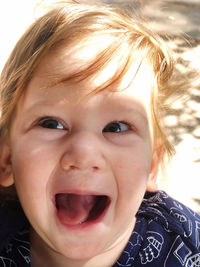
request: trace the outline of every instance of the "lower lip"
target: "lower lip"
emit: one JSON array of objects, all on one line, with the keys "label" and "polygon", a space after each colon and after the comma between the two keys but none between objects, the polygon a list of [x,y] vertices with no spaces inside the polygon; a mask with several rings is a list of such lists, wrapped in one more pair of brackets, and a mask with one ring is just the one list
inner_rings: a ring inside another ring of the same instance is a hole
[{"label": "lower lip", "polygon": [[57,217],[63,226],[64,225],[67,229],[74,230],[90,230],[92,226],[93,227],[97,226],[98,224],[102,222],[105,216],[108,211],[110,204],[110,202],[109,202],[104,210],[101,215],[97,218],[93,220],[88,221],[78,224],[72,225],[74,224],[67,224],[63,222],[62,218],[59,217],[59,213],[58,212],[56,208]]}]

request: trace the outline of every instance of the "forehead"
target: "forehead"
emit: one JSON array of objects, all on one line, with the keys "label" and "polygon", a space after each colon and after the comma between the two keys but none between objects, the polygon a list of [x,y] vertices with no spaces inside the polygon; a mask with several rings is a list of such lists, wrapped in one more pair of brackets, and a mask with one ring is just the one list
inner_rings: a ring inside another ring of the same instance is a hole
[{"label": "forehead", "polygon": [[[87,94],[92,91],[108,82],[115,80],[111,87],[105,87],[110,90],[115,91],[124,91],[124,93],[128,93],[132,92],[136,96],[142,97],[144,101],[149,103],[150,98],[153,75],[152,69],[146,61],[142,59],[142,55],[140,51],[140,58],[137,54],[133,55],[130,55],[130,62],[129,67],[121,74],[119,70],[122,65],[126,65],[128,58],[127,54],[130,52],[127,42],[123,42],[116,52],[110,57],[104,53],[111,47],[114,41],[112,36],[106,35],[100,35],[92,38],[88,38],[74,45],[69,46],[64,43],[55,49],[51,51],[43,58],[36,71],[33,80],[37,81],[43,89],[48,88],[60,83],[68,81],[77,84],[82,84]],[[104,55],[105,58],[102,63],[101,59]],[[116,78],[116,72],[119,77]],[[71,79],[74,75],[75,79]],[[77,76],[79,79],[75,80]]]},{"label": "forehead", "polygon": [[[113,42],[115,40],[111,36],[107,35],[97,35],[94,37],[87,38],[74,42],[68,44],[67,41],[64,41],[57,46],[52,48],[44,58],[39,66],[39,71],[41,70],[42,66],[47,64],[51,63],[47,71],[51,72],[52,71],[59,75],[73,73],[77,71],[77,65],[80,71],[84,69],[88,65],[92,63],[101,52],[106,50]],[[69,62],[66,65],[66,59]]]}]

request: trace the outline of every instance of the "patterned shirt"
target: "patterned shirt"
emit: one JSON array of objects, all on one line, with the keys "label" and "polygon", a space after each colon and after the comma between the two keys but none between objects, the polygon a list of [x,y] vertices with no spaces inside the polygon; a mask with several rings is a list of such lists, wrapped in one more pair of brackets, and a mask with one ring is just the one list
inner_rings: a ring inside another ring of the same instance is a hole
[{"label": "patterned shirt", "polygon": [[[128,243],[117,262],[112,267],[196,267],[200,267],[200,216],[182,204],[168,196],[164,191],[158,191],[155,193],[146,193],[137,215],[136,225]],[[0,267],[26,267],[31,266],[30,257],[29,225],[21,209],[20,205],[16,203],[12,204],[12,208],[15,207],[14,212],[9,214],[9,219],[13,218],[12,223],[7,219],[2,221],[3,209],[0,212],[1,224],[0,240],[2,241],[0,245]],[[7,229],[2,234],[3,229]],[[5,220],[8,225],[5,225]]]}]

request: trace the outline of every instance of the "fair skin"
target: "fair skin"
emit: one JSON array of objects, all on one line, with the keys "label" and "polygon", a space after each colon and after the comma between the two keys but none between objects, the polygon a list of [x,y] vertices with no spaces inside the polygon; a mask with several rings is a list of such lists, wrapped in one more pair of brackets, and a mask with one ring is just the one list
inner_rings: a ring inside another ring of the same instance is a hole
[{"label": "fair skin", "polygon": [[[62,82],[54,84],[50,77],[64,76],[64,71],[68,66],[79,67],[78,62],[84,62],[84,45],[81,51],[80,47],[71,53],[62,48],[55,53],[47,55],[40,65],[19,102],[12,122],[10,132],[4,147],[5,152],[3,159],[6,175],[1,180],[1,184],[8,185],[14,183],[22,206],[32,226],[31,235],[31,248],[32,266],[85,266],[111,266],[117,259],[128,241],[136,221],[136,214],[146,190],[152,191],[156,189],[155,181],[158,165],[158,157],[152,143],[152,131],[150,113],[150,99],[151,71],[147,64],[143,65],[134,79],[125,90],[120,90],[129,79],[130,72],[119,84],[117,88],[111,88],[91,96],[86,96],[92,85],[100,84],[103,79],[108,79],[114,69],[110,63],[110,73],[97,75],[89,80],[84,80],[79,83]],[[90,215],[91,208],[96,207],[95,198],[100,206],[101,212]],[[71,208],[66,207],[66,203],[71,204]],[[58,200],[61,195],[65,200]]]}]

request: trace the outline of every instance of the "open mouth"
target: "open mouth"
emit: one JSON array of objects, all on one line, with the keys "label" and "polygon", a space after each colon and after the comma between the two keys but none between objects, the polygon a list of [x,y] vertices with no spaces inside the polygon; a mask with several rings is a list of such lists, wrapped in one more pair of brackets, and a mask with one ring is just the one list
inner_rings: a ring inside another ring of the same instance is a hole
[{"label": "open mouth", "polygon": [[55,195],[55,202],[59,219],[63,224],[72,226],[79,225],[81,224],[95,221],[99,219],[104,215],[106,210],[110,203],[110,199],[108,196],[104,195],[82,195],[74,194],[60,193]]}]

